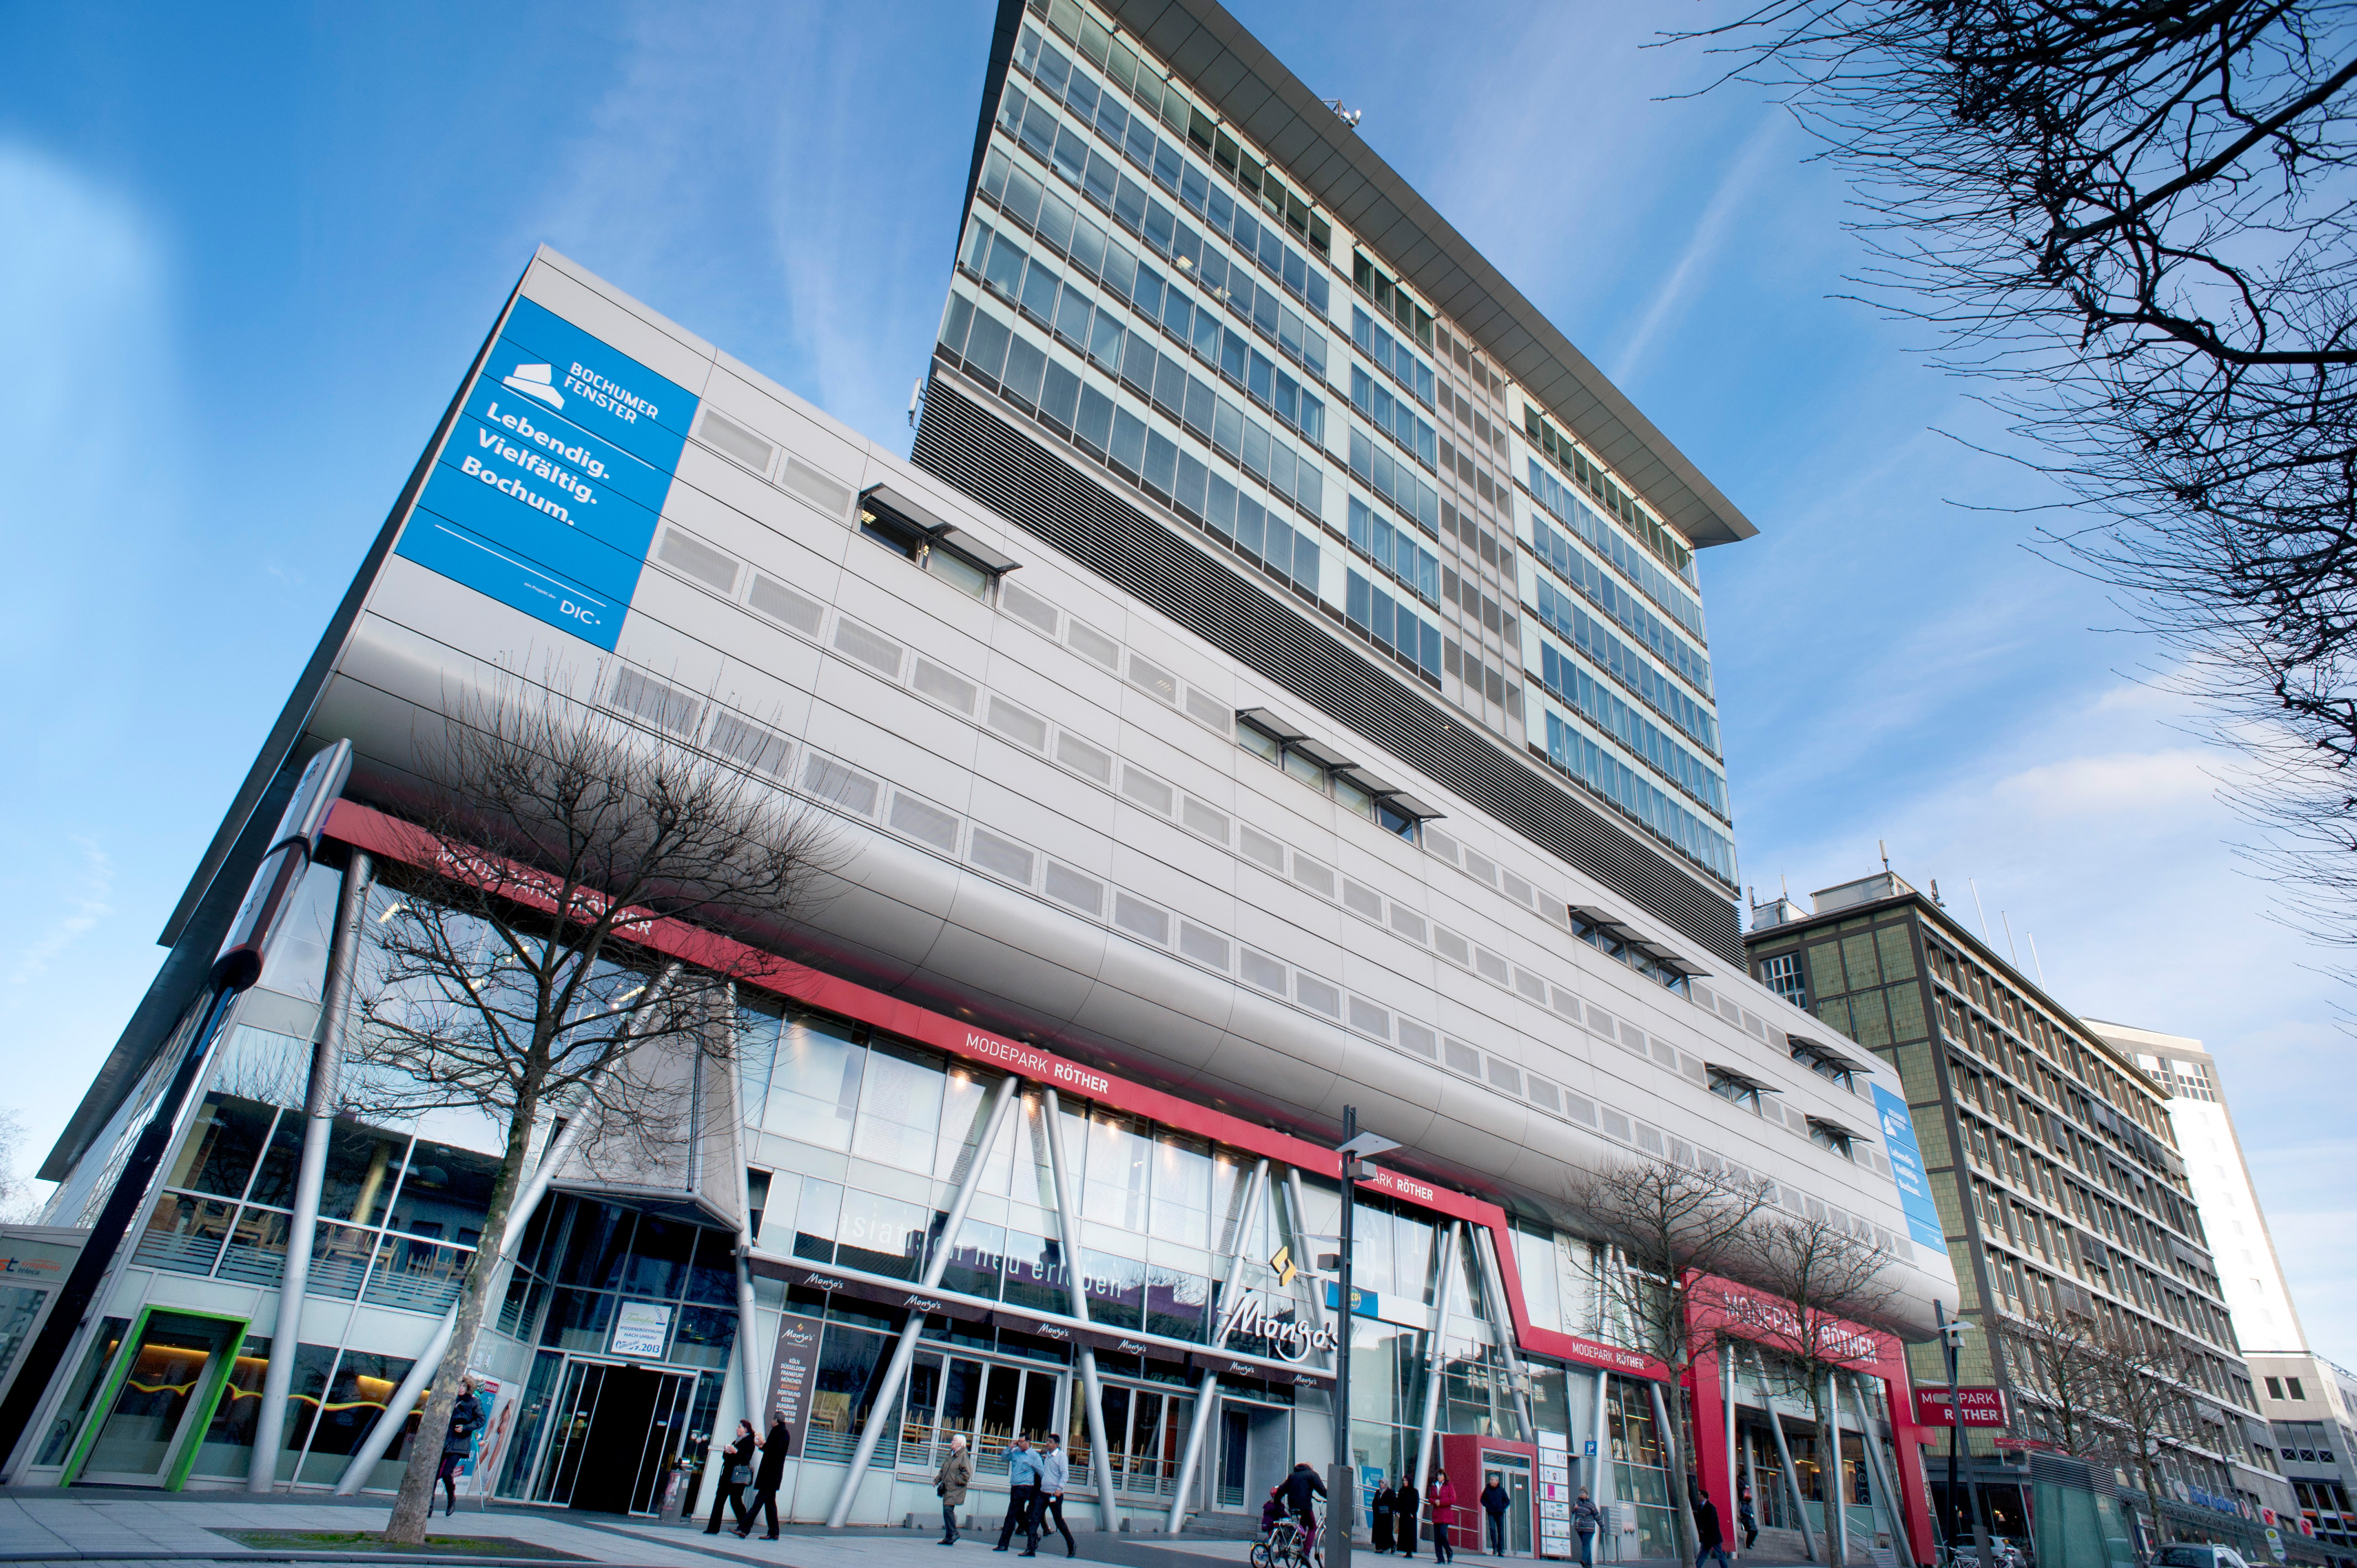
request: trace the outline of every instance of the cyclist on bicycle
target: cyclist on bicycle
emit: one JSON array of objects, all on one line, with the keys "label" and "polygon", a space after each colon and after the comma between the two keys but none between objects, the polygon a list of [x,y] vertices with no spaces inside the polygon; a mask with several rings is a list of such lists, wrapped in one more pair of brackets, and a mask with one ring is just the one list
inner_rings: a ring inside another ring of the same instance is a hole
[{"label": "cyclist on bicycle", "polygon": [[1304,1552],[1314,1552],[1317,1544],[1318,1522],[1312,1498],[1327,1497],[1327,1487],[1315,1470],[1307,1461],[1299,1461],[1283,1485],[1283,1489],[1291,1512],[1304,1528]]}]

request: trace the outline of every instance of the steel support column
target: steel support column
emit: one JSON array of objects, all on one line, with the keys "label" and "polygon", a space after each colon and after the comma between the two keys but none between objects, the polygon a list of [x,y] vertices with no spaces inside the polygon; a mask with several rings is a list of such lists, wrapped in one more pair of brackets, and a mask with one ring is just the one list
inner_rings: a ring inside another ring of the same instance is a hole
[{"label": "steel support column", "polygon": [[1873,1427],[1870,1408],[1865,1398],[1861,1379],[1853,1373],[1850,1382],[1853,1402],[1857,1415],[1862,1448],[1869,1469],[1869,1484],[1885,1517],[1890,1521],[1896,1557],[1901,1568],[1917,1568],[1904,1513],[1904,1500],[1885,1473],[1878,1437]]},{"label": "steel support column", "polygon": [[1420,1494],[1427,1488],[1437,1434],[1437,1430],[1444,1374],[1445,1346],[1459,1264],[1458,1253],[1464,1229],[1462,1220],[1452,1220],[1440,1261],[1435,1325],[1428,1346],[1426,1391],[1421,1423],[1415,1471],[1413,1479]]},{"label": "steel support column", "polygon": [[[1081,1226],[1072,1191],[1072,1169],[1065,1148],[1058,1095],[1052,1088],[1043,1089],[1042,1102],[1057,1204],[1060,1235],[1065,1256],[1071,1316],[1084,1323],[1089,1319],[1082,1261]],[[1076,1345],[1076,1363],[1082,1380],[1092,1450],[1091,1471],[1100,1499],[1100,1528],[1109,1532],[1117,1530],[1114,1477],[1104,1429],[1102,1392],[1092,1346],[1083,1341]]]},{"label": "steel support column", "polygon": [[1805,1501],[1774,1402],[1763,1354],[1755,1348],[1767,1421],[1776,1447],[1781,1471],[1793,1508],[1795,1527],[1802,1539],[1804,1553],[1810,1562],[1817,1561],[1813,1533],[1806,1519]]},{"label": "steel support column", "polygon": [[[1514,1397],[1523,1441],[1536,1443],[1536,1429],[1527,1393],[1526,1378],[1517,1369],[1520,1359],[1503,1290],[1502,1274],[1493,1251],[1498,1244],[1496,1235],[1484,1230],[1475,1232],[1471,1243],[1482,1267],[1485,1296],[1490,1324],[1498,1339],[1501,1360]],[[1490,1244],[1482,1244],[1485,1231]]]},{"label": "steel support column", "polygon": [[[870,1412],[826,1521],[828,1529],[840,1529],[847,1519],[858,1486],[866,1472],[920,1339],[926,1314],[913,1305],[870,1406]],[[926,1263],[916,1287],[920,1294],[936,1289],[944,1273],[959,1230],[980,1187],[1008,1112],[1019,1099],[1021,1080],[1010,1074],[998,1085],[974,1163],[954,1197],[935,1251]],[[748,1380],[748,1410],[759,1412],[759,1381]],[[757,1430],[761,1426],[758,1413],[753,1417]]]},{"label": "steel support column", "polygon": [[307,1087],[304,1134],[272,1340],[256,1421],[247,1490],[264,1495],[274,1490],[276,1462],[283,1444],[284,1424],[315,1241],[319,1198],[340,1079],[342,1047],[354,999],[353,975],[365,928],[366,908],[374,865],[367,853],[353,848],[343,876]]},{"label": "steel support column", "polygon": [[[1166,1532],[1174,1536],[1181,1532],[1188,1511],[1187,1499],[1197,1474],[1218,1381],[1216,1369],[1207,1365],[1199,1382],[1194,1410]],[[1254,1219],[1265,1199],[1269,1162],[1265,1156],[1256,1164],[1228,1259],[1227,1283],[1231,1296],[1240,1288],[1241,1266]],[[1222,1300],[1221,1319],[1210,1346],[1213,1357],[1226,1346],[1232,1305]]]}]

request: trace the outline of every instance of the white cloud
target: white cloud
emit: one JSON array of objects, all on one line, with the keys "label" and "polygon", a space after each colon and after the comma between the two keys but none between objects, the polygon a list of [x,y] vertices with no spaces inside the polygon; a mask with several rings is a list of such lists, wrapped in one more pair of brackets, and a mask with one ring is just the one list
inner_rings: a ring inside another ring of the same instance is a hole
[{"label": "white cloud", "polygon": [[40,904],[52,917],[45,933],[16,948],[16,961],[0,983],[0,997],[11,1012],[22,1004],[26,990],[48,972],[53,961],[113,911],[110,898],[114,875],[111,860],[95,842],[75,834],[69,842],[80,852],[81,874],[48,882]]},{"label": "white cloud", "polygon": [[1997,806],[2041,819],[2093,812],[2115,816],[2129,813],[2150,814],[2174,811],[2214,797],[2220,759],[2212,752],[2190,746],[2161,751],[2080,757],[2027,768],[1997,780],[1990,791]]}]

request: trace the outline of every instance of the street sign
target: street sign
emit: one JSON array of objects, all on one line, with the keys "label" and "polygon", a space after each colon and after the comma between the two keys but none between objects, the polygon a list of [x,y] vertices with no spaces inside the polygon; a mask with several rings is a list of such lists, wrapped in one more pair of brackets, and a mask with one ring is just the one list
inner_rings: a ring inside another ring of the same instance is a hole
[{"label": "street sign", "polygon": [[[1958,1386],[1953,1392],[1965,1426],[2004,1427],[2007,1422],[2003,1391],[1996,1387]],[[1943,1388],[1919,1388],[1915,1391],[1916,1422],[1919,1426],[1944,1427],[1953,1424],[1948,1406],[1949,1390]]]}]

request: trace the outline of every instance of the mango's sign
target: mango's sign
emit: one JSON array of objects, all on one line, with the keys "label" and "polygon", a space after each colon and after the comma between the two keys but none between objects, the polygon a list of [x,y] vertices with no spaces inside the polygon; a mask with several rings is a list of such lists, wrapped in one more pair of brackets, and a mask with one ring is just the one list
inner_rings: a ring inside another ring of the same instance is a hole
[{"label": "mango's sign", "polygon": [[1314,1353],[1335,1352],[1340,1341],[1336,1331],[1323,1323],[1307,1324],[1293,1317],[1272,1315],[1267,1299],[1261,1291],[1248,1290],[1241,1293],[1220,1329],[1222,1343],[1237,1336],[1265,1339],[1280,1359],[1299,1363]]}]

